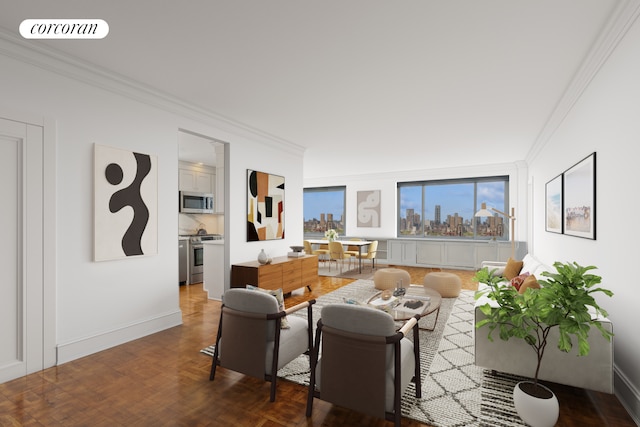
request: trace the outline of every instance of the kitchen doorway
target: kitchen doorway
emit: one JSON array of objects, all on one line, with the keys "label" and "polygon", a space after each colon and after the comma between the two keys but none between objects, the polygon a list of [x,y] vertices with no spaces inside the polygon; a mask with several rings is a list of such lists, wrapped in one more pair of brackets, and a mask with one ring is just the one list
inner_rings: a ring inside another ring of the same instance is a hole
[{"label": "kitchen doorway", "polygon": [[[229,219],[225,209],[228,205],[230,184],[228,167],[230,156],[230,144],[220,140],[184,129],[178,129],[178,151],[179,191],[202,193],[203,197],[213,195],[213,213],[179,213],[178,234],[178,239],[187,239],[189,246],[187,252],[191,258],[194,252],[193,247],[205,239],[224,240],[224,258],[221,262],[224,278],[224,286],[230,282],[229,254],[229,242],[228,237]],[[202,280],[203,274],[198,275],[188,274],[189,279]],[[190,259],[186,262],[190,267],[194,260]]]}]

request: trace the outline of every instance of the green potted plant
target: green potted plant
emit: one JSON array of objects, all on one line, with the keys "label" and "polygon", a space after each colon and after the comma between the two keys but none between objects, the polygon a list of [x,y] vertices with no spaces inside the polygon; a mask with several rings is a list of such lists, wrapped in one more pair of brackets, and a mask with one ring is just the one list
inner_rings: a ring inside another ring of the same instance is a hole
[{"label": "green potted plant", "polygon": [[[496,329],[501,340],[516,338],[523,339],[535,353],[537,362],[532,382],[519,383],[514,390],[514,401],[519,414],[527,423],[534,424],[523,416],[516,400],[516,393],[523,393],[543,399],[553,399],[557,409],[557,400],[550,390],[538,383],[538,375],[548,342],[549,332],[554,328],[558,328],[559,336],[557,347],[564,352],[569,352],[577,342],[579,356],[586,356],[590,350],[588,338],[591,327],[597,328],[606,339],[610,340],[613,334],[603,328],[597,316],[607,317],[607,313],[594,299],[593,294],[599,292],[611,297],[613,292],[596,286],[601,282],[601,276],[589,273],[595,266],[584,267],[575,262],[571,263],[555,262],[554,266],[557,272],[553,273],[548,272],[542,273],[546,278],[539,281],[541,287],[537,289],[528,288],[522,295],[514,286],[500,285],[501,278],[495,276],[486,267],[476,273],[475,280],[488,286],[488,289],[476,291],[476,300],[485,294],[494,302],[481,305],[480,309],[486,318],[477,322],[476,328],[489,327],[488,339],[493,342],[493,334]],[[557,418],[557,411],[554,420],[550,421],[552,426]],[[541,410],[534,410],[535,415],[540,414]]]}]

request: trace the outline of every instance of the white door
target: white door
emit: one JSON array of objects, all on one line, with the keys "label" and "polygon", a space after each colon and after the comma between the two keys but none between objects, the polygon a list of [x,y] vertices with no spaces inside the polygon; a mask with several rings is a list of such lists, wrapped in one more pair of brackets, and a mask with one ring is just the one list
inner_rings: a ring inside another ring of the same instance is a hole
[{"label": "white door", "polygon": [[0,201],[0,309],[0,383],[42,369],[44,365],[44,329],[43,219],[43,127],[0,118]]}]

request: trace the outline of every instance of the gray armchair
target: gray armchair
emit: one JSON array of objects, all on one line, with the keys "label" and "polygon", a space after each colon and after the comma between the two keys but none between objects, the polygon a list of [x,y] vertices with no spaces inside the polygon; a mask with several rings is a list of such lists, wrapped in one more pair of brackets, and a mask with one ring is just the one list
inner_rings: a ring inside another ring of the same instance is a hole
[{"label": "gray armchair", "polygon": [[[310,417],[312,413],[313,399],[316,398],[372,416],[394,421],[396,426],[400,426],[401,414],[401,397],[409,382],[415,382],[416,397],[421,397],[421,389],[418,328],[417,317],[411,318],[397,331],[393,318],[386,312],[368,307],[345,304],[333,304],[323,307],[317,326],[314,348],[312,352],[310,380],[306,416]],[[413,329],[413,342],[404,337]]]},{"label": "gray armchair", "polygon": [[[309,354],[313,344],[312,315],[312,306],[316,300],[304,302],[283,311],[279,310],[279,304],[274,296],[258,291],[239,288],[225,291],[209,380],[214,380],[217,366],[218,366],[271,382],[270,400],[275,402],[277,371],[305,352]],[[309,315],[306,320],[297,316],[287,316],[288,328],[281,328],[281,321],[285,316],[306,307]]]}]

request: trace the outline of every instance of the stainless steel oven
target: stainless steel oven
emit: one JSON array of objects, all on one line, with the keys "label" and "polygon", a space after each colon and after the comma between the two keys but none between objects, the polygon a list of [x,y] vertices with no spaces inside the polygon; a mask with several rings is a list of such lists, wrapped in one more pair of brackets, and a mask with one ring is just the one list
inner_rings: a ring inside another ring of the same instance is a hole
[{"label": "stainless steel oven", "polygon": [[190,248],[190,284],[202,282],[203,280],[203,248],[202,243],[191,243]]},{"label": "stainless steel oven", "polygon": [[202,241],[222,239],[222,236],[215,234],[205,234],[203,235],[196,235],[191,237],[190,240],[189,254],[190,260],[189,272],[190,284],[203,282],[203,267],[204,263],[203,256],[204,253]]}]

